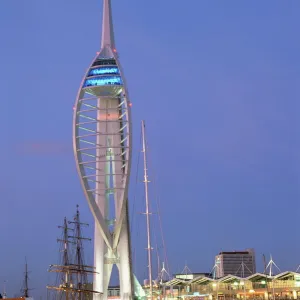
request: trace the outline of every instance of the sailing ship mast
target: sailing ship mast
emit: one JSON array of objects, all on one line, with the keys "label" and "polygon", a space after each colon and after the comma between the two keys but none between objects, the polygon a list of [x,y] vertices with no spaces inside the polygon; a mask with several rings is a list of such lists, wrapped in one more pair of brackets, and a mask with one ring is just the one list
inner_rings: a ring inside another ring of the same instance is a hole
[{"label": "sailing ship mast", "polygon": [[[83,285],[87,283],[87,273],[85,269],[86,267],[90,268],[92,267],[86,266],[85,267],[84,261],[84,257],[82,241],[84,240],[91,241],[91,239],[89,238],[82,237],[81,232],[81,226],[89,226],[89,224],[80,222],[80,215],[79,210],[77,205],[76,215],[74,219],[74,221],[70,221],[67,223],[72,224],[74,224],[74,229],[75,233],[74,236],[69,236],[69,238],[73,238],[75,242],[76,246],[75,259],[75,266],[77,269],[77,289],[82,291]],[[80,300],[81,298],[81,293],[79,298]]]},{"label": "sailing ship mast", "polygon": [[[74,230],[68,227],[67,219],[65,216],[63,226],[58,226],[58,228],[62,229],[62,238],[56,240],[62,244],[62,260],[61,265],[50,265],[49,272],[56,272],[60,274],[60,278],[59,282],[60,282],[58,286],[47,286],[47,290],[55,290],[64,294],[66,300],[74,298],[73,289],[72,276],[72,272],[70,264],[70,255],[69,244],[74,242],[69,240],[69,231]],[[55,299],[58,297],[54,297]]]},{"label": "sailing ship mast", "polygon": [[142,153],[143,151],[144,169],[144,181],[145,193],[146,211],[145,213],[146,217],[147,237],[147,242],[148,262],[148,267],[149,285],[150,299],[152,299],[153,295],[152,271],[152,255],[151,250],[152,250],[151,246],[150,225],[150,217],[149,206],[148,185],[149,181],[148,180],[147,158],[146,147],[145,126],[145,122],[143,119],[142,124],[142,140],[143,148]]},{"label": "sailing ship mast", "polygon": [[[66,268],[65,272],[62,272],[62,281],[67,288],[72,287],[72,275],[67,267],[68,267],[70,262],[69,259],[69,244],[73,242],[69,241],[69,236],[68,238],[69,231],[73,230],[72,228],[68,228],[67,218],[65,216],[63,226],[58,226],[59,229],[60,227],[63,231],[63,239],[59,239],[56,241],[64,243],[63,244],[63,258],[62,263]],[[68,289],[66,292],[66,299],[68,299]]]},{"label": "sailing ship mast", "polygon": [[[88,226],[88,224],[80,222],[80,217],[78,205],[77,206],[76,214],[73,221],[68,221],[65,217],[63,226],[57,226],[63,230],[63,235],[61,239],[56,240],[62,244],[62,265],[50,265],[49,272],[55,272],[61,274],[59,282],[57,286],[47,286],[47,289],[56,291],[60,294],[54,297],[54,299],[63,299],[67,300],[72,299],[85,299],[88,295],[99,292],[87,288],[87,278],[89,274],[94,274],[94,267],[85,265],[83,255],[83,249],[82,240],[91,240],[88,238],[82,237],[81,232],[82,232],[81,227],[83,225]],[[70,254],[70,244],[75,245],[75,256],[73,259]],[[73,235],[69,235],[70,230],[75,233]],[[72,228],[68,227],[68,224],[72,224]]]}]

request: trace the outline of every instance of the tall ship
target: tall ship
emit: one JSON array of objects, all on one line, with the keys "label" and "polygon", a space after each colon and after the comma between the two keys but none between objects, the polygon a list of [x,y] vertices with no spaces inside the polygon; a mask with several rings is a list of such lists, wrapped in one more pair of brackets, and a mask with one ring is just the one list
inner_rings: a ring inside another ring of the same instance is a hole
[{"label": "tall ship", "polygon": [[65,218],[62,226],[58,226],[61,230],[61,238],[57,239],[60,245],[60,259],[59,263],[50,265],[48,272],[53,272],[57,274],[55,284],[47,286],[47,299],[60,300],[81,300],[92,299],[93,294],[100,294],[100,292],[94,291],[92,286],[90,277],[95,273],[95,268],[92,266],[86,265],[84,257],[84,251],[83,242],[92,240],[82,235],[82,226],[88,226],[88,224],[81,222],[79,210],[77,205],[76,214],[73,219],[74,220],[69,221]]}]

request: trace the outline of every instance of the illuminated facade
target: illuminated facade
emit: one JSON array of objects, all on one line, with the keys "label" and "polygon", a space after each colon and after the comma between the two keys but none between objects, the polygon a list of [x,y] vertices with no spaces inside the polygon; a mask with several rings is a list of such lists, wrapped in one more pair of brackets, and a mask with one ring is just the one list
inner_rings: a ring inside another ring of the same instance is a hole
[{"label": "illuminated facade", "polygon": [[119,272],[121,299],[132,299],[133,293],[133,282],[131,268],[130,241],[128,219],[128,188],[130,171],[131,151],[131,130],[130,105],[124,77],[115,46],[112,19],[111,5],[110,0],[103,0],[103,20],[101,48],[85,74],[79,90],[74,108],[73,131],[73,146],[77,168],[86,198],[95,220],[94,253],[94,262],[96,274],[94,275],[93,290],[103,293],[101,297],[95,293],[94,298],[107,299],[107,292],[113,265],[117,265]]},{"label": "illuminated facade", "polygon": [[175,278],[165,284],[166,290],[164,297],[166,299],[175,299],[182,298],[187,300],[191,299],[196,300],[232,300],[236,299],[263,300],[300,299],[300,273],[291,271],[287,271],[273,276],[271,276],[260,273],[256,273],[244,278],[233,275],[228,275],[219,279],[213,279],[212,277],[204,276],[199,276],[189,280],[183,280],[179,278]]}]

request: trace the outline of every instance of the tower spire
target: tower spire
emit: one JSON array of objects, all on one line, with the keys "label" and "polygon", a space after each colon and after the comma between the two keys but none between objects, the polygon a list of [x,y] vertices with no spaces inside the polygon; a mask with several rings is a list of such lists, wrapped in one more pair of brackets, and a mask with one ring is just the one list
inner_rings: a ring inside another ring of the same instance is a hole
[{"label": "tower spire", "polygon": [[111,0],[103,0],[103,15],[102,34],[101,49],[102,49],[107,46],[108,46],[112,49],[116,48],[115,47],[114,34],[113,28],[112,17]]}]

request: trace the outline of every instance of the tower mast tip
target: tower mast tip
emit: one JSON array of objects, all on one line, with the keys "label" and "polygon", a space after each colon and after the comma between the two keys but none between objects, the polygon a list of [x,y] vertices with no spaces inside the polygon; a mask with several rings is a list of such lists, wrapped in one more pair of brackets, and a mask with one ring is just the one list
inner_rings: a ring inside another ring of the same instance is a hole
[{"label": "tower mast tip", "polygon": [[102,32],[102,36],[101,49],[105,47],[109,47],[114,50],[115,48],[114,33],[113,26],[112,17],[111,0],[103,0],[103,17]]}]

